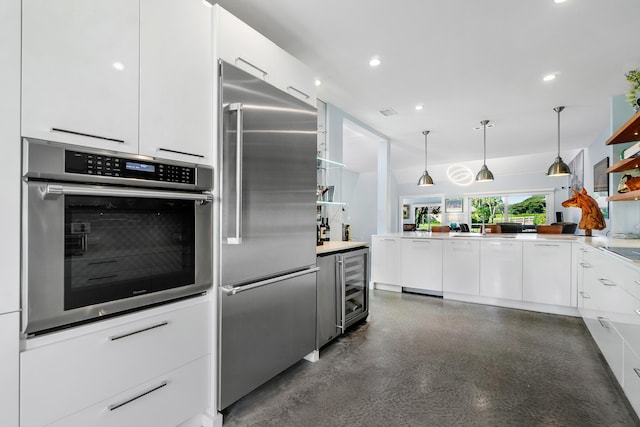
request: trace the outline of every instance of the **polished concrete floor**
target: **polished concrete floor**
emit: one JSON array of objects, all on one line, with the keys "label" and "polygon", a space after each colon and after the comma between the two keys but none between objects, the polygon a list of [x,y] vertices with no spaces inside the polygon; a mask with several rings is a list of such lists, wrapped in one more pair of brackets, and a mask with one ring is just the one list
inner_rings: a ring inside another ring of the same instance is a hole
[{"label": "polished concrete floor", "polygon": [[224,414],[224,426],[603,426],[638,426],[638,420],[616,384],[581,319],[451,301],[419,295],[372,291],[370,318],[323,349],[317,363],[302,361],[228,408]]}]

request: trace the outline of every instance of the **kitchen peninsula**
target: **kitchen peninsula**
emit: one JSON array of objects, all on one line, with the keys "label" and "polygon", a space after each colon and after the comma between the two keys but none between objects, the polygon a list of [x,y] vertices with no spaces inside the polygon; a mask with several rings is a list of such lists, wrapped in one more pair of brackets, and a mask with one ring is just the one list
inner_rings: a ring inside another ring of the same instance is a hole
[{"label": "kitchen peninsula", "polygon": [[538,234],[532,233],[498,234],[406,232],[372,236],[372,283],[376,288],[399,292],[404,291],[438,295],[448,299],[542,312],[582,317],[591,334],[635,410],[640,411],[640,271],[640,260],[634,260],[612,253],[613,248],[628,248],[628,252],[640,253],[640,240],[558,234]]}]

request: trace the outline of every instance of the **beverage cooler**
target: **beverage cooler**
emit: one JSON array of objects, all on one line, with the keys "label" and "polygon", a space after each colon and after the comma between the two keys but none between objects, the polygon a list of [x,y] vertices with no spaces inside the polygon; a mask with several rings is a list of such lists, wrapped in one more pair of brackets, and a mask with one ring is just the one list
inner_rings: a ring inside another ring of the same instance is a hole
[{"label": "beverage cooler", "polygon": [[354,250],[336,253],[331,253],[318,256],[317,264],[320,269],[317,278],[317,324],[316,345],[318,349],[331,341],[344,332],[351,326],[367,317],[369,312],[368,266],[369,260],[369,248],[360,248]]}]

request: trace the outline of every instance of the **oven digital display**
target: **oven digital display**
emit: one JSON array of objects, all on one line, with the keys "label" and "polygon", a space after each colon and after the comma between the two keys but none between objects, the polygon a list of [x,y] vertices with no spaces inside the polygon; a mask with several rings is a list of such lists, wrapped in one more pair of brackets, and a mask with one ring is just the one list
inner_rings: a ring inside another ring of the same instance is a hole
[{"label": "oven digital display", "polygon": [[127,170],[139,171],[144,172],[154,173],[155,171],[155,167],[156,166],[147,164],[131,162],[126,162],[125,166]]}]

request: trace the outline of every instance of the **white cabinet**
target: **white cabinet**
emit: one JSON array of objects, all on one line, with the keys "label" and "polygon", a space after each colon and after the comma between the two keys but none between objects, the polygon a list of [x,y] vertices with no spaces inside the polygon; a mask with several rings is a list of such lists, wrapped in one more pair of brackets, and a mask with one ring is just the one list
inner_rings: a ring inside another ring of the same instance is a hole
[{"label": "white cabinet", "polygon": [[139,68],[139,5],[137,1],[125,0],[23,0],[23,25],[22,135],[30,137],[134,153],[138,152],[138,90]]},{"label": "white cabinet", "polygon": [[8,314],[0,315],[0,385],[0,426],[18,426],[19,412],[19,315],[17,312]]},{"label": "white cabinet", "polygon": [[140,154],[195,163],[212,164],[213,140],[213,48],[211,7],[201,0],[140,0]]},{"label": "white cabinet", "polygon": [[481,242],[480,251],[480,295],[483,296],[521,301],[523,296],[522,286],[523,254],[523,247],[521,242],[510,241],[504,240],[486,240]]},{"label": "white cabinet", "polygon": [[588,328],[593,338],[607,362],[611,370],[614,374],[617,380],[622,384],[623,366],[623,351],[624,341],[611,322],[607,317],[601,316],[596,316],[595,318],[591,317],[584,318],[584,321]]},{"label": "white cabinet", "polygon": [[214,8],[215,24],[216,56],[224,61],[236,66],[251,74],[300,99],[315,107],[316,106],[315,79],[312,71],[298,60],[280,48],[261,34],[216,4]]},{"label": "white cabinet", "polygon": [[373,236],[371,252],[372,260],[372,282],[378,283],[402,286],[401,278],[402,239],[395,237]]},{"label": "white cabinet", "polygon": [[200,0],[116,0],[104,2],[93,0],[24,0],[23,5],[23,72],[22,136],[203,164],[212,164],[213,86],[212,18],[210,7]]},{"label": "white cabinet", "polygon": [[524,262],[523,271],[523,301],[564,306],[571,306],[571,244],[560,242],[524,242],[523,255]]},{"label": "white cabinet", "polygon": [[199,412],[203,412],[207,405],[207,373],[210,362],[209,355],[183,366],[145,383],[118,394],[51,424],[51,427],[113,427],[132,426],[174,427]]},{"label": "white cabinet", "polygon": [[471,295],[479,295],[480,248],[480,245],[478,241],[460,239],[461,240],[445,240],[443,246],[443,291]]},{"label": "white cabinet", "polygon": [[[118,318],[105,322],[104,327],[90,333],[83,332],[98,326],[89,325],[47,336],[32,338],[20,356],[21,366],[21,426],[26,427],[44,425],[61,419],[75,412],[92,406],[107,399],[119,401],[115,396],[134,395],[167,373],[210,353],[209,300],[172,310],[172,305],[160,308],[158,314],[127,323]],[[207,386],[210,377],[209,364],[198,374],[206,378]],[[192,392],[204,395],[204,401],[208,400],[208,388],[204,387]],[[161,410],[180,410],[180,399],[174,405]],[[137,425],[131,422],[115,425]],[[185,419],[195,414],[182,414]],[[127,413],[128,409],[120,412]]]},{"label": "white cabinet", "polygon": [[443,254],[443,245],[442,240],[430,239],[402,239],[402,246],[401,250],[402,256],[401,262],[402,278],[402,286],[407,287],[438,292],[442,293],[442,282],[443,268],[442,264]]},{"label": "white cabinet", "polygon": [[627,398],[635,410],[637,414],[640,414],[640,358],[629,346],[625,344],[624,349],[623,380],[623,389]]},{"label": "white cabinet", "polygon": [[[0,181],[3,185],[2,196],[2,209],[0,209],[0,224],[2,224],[2,243],[0,247],[0,270],[2,274],[0,281],[0,314],[19,310],[20,258],[20,133],[20,24],[21,0],[1,0],[0,5],[0,65],[0,115],[0,138],[2,149],[2,156],[0,162]],[[0,425],[7,425],[1,422],[2,416],[0,407]]]}]

